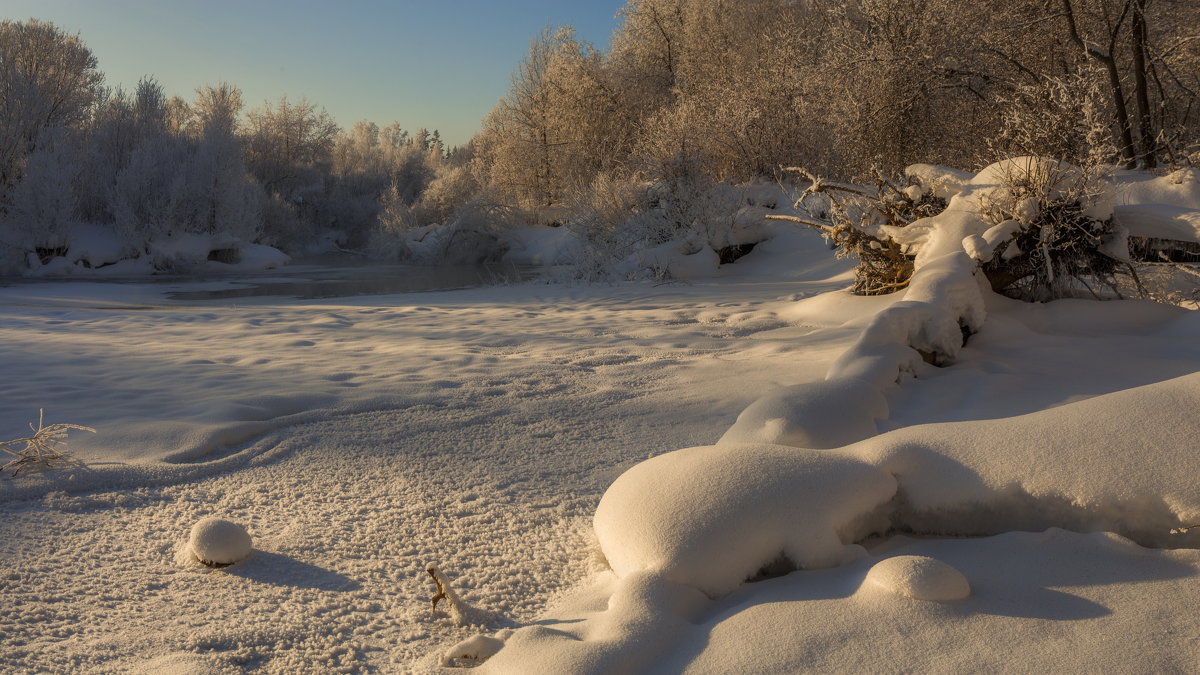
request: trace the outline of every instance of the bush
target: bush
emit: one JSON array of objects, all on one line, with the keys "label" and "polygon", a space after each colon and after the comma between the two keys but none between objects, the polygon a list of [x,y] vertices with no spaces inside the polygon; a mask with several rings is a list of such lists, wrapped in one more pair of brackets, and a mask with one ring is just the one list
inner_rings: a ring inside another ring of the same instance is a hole
[{"label": "bush", "polygon": [[903,228],[919,219],[933,216],[945,209],[947,202],[917,185],[914,178],[909,186],[886,177],[877,166],[873,171],[876,180],[874,188],[830,183],[801,168],[787,169],[805,177],[811,184],[795,201],[795,208],[806,216],[770,215],[766,218],[800,223],[820,230],[835,247],[839,258],[853,257],[858,260],[852,292],[858,295],[880,295],[895,292],[906,287],[914,271],[913,257],[885,231],[884,227]]},{"label": "bush", "polygon": [[[0,468],[0,473],[12,468],[14,477],[26,469],[40,470],[66,468],[79,465],[79,461],[58,449],[66,442],[66,438],[70,430],[80,430],[95,433],[95,429],[78,425],[58,423],[47,426],[43,425],[44,415],[40,409],[37,428],[30,424],[30,429],[35,433],[30,437],[20,438],[0,443],[0,450],[15,457]],[[14,449],[20,445],[24,446],[19,449]]]},{"label": "bush", "polygon": [[1064,162],[1034,158],[1019,158],[999,163],[987,169],[995,175],[998,187],[980,196],[980,215],[992,227],[981,239],[993,241],[991,255],[976,255],[994,290],[1025,301],[1044,301],[1077,295],[1081,289],[1098,298],[1101,284],[1120,296],[1114,275],[1131,268],[1121,259],[1127,257],[1127,247],[1116,241],[1111,214],[1111,187],[1104,172],[1084,170]]}]

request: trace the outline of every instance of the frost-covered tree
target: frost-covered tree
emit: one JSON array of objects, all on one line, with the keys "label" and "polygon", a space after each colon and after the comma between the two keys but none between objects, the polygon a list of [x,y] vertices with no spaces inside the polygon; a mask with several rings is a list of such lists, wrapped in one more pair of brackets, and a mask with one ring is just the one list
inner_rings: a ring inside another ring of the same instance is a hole
[{"label": "frost-covered tree", "polygon": [[9,20],[0,21],[0,207],[6,193],[20,178],[25,157],[36,148],[42,131],[53,127],[74,128],[83,124],[101,86],[103,76],[98,69],[95,57],[78,36],[69,34],[51,23],[31,19],[25,22]]},{"label": "frost-covered tree", "polygon": [[563,196],[563,178],[558,168],[562,148],[566,145],[562,126],[557,123],[556,89],[550,79],[554,62],[562,51],[579,48],[571,29],[547,30],[531,43],[529,51],[512,77],[512,85],[508,93],[485,119],[480,137],[480,152],[486,154],[490,183],[531,208],[552,206]]},{"label": "frost-covered tree", "polygon": [[247,163],[252,174],[262,186],[271,201],[264,205],[263,236],[267,243],[288,248],[313,238],[318,230],[330,224],[321,212],[323,197],[326,191],[325,178],[329,171],[330,157],[338,127],[326,111],[305,99],[292,103],[284,96],[276,104],[266,103],[247,114]]},{"label": "frost-covered tree", "polygon": [[46,260],[67,244],[70,227],[77,222],[76,203],[74,188],[79,172],[79,148],[76,134],[62,127],[52,127],[41,132],[38,145],[25,159],[23,178],[13,190],[8,210],[0,224],[0,246],[17,260],[32,253]]}]

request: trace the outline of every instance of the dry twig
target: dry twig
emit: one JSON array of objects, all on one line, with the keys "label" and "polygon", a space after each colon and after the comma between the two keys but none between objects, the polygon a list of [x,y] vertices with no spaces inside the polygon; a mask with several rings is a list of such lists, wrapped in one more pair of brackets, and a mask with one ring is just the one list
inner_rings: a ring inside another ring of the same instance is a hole
[{"label": "dry twig", "polygon": [[[24,470],[32,468],[40,470],[66,468],[79,465],[79,461],[57,448],[65,444],[69,430],[79,430],[95,433],[95,429],[79,425],[58,423],[44,426],[44,410],[40,409],[38,426],[29,425],[33,435],[29,437],[0,442],[0,450],[15,457],[0,468],[0,473],[12,468],[14,477]],[[13,448],[24,443],[24,447],[18,450]]]}]

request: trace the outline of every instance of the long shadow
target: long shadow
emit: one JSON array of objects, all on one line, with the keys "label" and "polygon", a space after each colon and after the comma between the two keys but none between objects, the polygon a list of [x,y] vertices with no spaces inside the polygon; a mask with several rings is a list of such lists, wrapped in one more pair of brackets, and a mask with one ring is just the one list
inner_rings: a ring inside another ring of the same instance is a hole
[{"label": "long shadow", "polygon": [[334,571],[329,570],[276,553],[255,550],[248,558],[223,570],[228,573],[254,582],[284,587],[342,592],[361,589],[361,583]]},{"label": "long shadow", "polygon": [[[1044,532],[1013,532],[976,539],[896,539],[881,556],[874,555],[837,568],[796,572],[764,581],[746,584],[731,594],[714,602],[698,620],[693,632],[678,643],[665,662],[672,665],[689,664],[707,648],[718,625],[763,605],[847,600],[847,608],[860,607],[849,600],[861,590],[871,566],[892,555],[922,555],[941,560],[966,573],[973,590],[968,598],[952,603],[930,603],[897,597],[890,601],[953,619],[966,620],[991,616],[1059,622],[1076,622],[1098,619],[1129,608],[1128,604],[1111,607],[1086,597],[1089,588],[1120,584],[1156,582],[1197,577],[1195,569],[1156,551],[1101,534],[1081,534],[1053,528]],[[895,611],[867,611],[863,612],[861,621],[890,620],[897,615]]]}]

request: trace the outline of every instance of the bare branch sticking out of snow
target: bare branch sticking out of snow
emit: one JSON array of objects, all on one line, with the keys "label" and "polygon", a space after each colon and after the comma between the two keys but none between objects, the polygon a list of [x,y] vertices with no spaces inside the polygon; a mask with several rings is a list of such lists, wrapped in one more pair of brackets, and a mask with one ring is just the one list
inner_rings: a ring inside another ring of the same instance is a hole
[{"label": "bare branch sticking out of snow", "polygon": [[484,625],[494,622],[497,618],[493,613],[474,607],[461,598],[450,585],[443,572],[434,564],[429,564],[425,569],[435,583],[437,590],[436,594],[431,598],[432,609],[436,611],[440,600],[445,600],[448,607],[447,612],[454,623],[460,626],[477,625]]},{"label": "bare branch sticking out of snow", "polygon": [[[14,477],[26,469],[41,470],[67,468],[80,465],[79,461],[58,448],[65,444],[69,430],[79,430],[95,433],[95,429],[78,425],[59,423],[44,426],[44,410],[39,410],[39,420],[36,429],[31,422],[30,428],[33,433],[32,437],[20,438],[0,443],[1,450],[15,457],[0,468],[0,473],[12,468]],[[14,446],[25,444],[20,450],[15,450]]]}]

